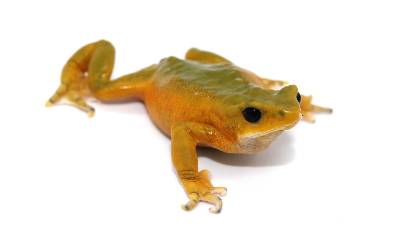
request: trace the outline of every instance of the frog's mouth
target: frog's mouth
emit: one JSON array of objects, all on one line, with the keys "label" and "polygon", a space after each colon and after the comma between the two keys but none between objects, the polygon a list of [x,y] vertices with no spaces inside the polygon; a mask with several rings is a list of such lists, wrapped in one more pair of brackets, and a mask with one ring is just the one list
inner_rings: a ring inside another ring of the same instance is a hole
[{"label": "frog's mouth", "polygon": [[239,141],[239,149],[241,153],[246,153],[251,154],[259,152],[267,148],[277,136],[278,136],[285,130],[283,129],[270,132],[272,131],[266,132],[262,132],[254,134],[252,134],[248,136],[241,137]]}]

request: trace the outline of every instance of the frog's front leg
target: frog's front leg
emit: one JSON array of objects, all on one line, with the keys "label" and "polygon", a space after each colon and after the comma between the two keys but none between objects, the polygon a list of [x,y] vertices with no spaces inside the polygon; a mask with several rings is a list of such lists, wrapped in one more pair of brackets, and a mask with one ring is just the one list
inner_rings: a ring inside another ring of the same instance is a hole
[{"label": "frog's front leg", "polygon": [[324,107],[313,104],[312,103],[312,96],[309,96],[301,95],[301,103],[300,101],[301,112],[303,116],[303,120],[304,120],[311,123],[315,122],[314,113],[331,113],[334,111],[330,108]]},{"label": "frog's front leg", "polygon": [[211,128],[206,125],[190,122],[178,124],[172,127],[171,133],[172,143],[172,160],[180,180],[190,200],[187,204],[182,206],[184,210],[191,210],[196,207],[199,201],[209,202],[215,206],[209,209],[211,213],[219,213],[222,208],[222,201],[220,197],[226,195],[226,188],[222,187],[213,187],[210,181],[209,172],[206,170],[198,171],[198,160],[196,150],[196,145],[199,143],[204,143],[208,136],[211,136],[216,133]]}]

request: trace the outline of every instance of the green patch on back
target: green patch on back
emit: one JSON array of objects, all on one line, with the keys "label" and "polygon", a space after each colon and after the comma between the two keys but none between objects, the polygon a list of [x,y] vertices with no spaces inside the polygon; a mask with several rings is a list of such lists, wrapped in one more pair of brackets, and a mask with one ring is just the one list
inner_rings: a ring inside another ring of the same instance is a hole
[{"label": "green patch on back", "polygon": [[276,91],[262,89],[251,83],[251,81],[243,77],[238,68],[230,64],[205,64],[179,59],[175,57],[168,57],[160,61],[158,72],[159,73],[159,78],[172,78],[172,77],[181,82],[187,87],[192,89],[205,91],[211,95],[217,97],[219,101],[230,105],[249,102],[252,101],[258,101],[265,103],[271,100]]}]

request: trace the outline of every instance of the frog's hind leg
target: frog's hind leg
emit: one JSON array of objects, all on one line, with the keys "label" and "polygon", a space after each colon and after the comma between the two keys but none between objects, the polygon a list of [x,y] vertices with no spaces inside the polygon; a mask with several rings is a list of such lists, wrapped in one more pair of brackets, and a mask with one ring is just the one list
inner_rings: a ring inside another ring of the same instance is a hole
[{"label": "frog's hind leg", "polygon": [[78,50],[67,62],[62,71],[61,80],[61,84],[53,95],[48,101],[46,105],[49,106],[54,104],[64,97],[77,107],[88,113],[89,117],[93,115],[95,110],[91,106],[87,104],[84,98],[87,96],[92,96],[100,100],[105,102],[109,101],[124,100],[132,98],[137,98],[142,99],[146,88],[155,69],[155,65],[146,68],[134,73],[123,76],[115,80],[110,80],[115,60],[115,50],[111,43],[105,40],[101,40],[87,45]]},{"label": "frog's hind leg", "polygon": [[300,104],[301,112],[303,116],[303,120],[307,121],[308,122],[313,123],[315,122],[314,113],[331,113],[334,111],[330,108],[324,107],[313,104],[312,103],[312,96],[309,96],[301,95],[301,100]]}]

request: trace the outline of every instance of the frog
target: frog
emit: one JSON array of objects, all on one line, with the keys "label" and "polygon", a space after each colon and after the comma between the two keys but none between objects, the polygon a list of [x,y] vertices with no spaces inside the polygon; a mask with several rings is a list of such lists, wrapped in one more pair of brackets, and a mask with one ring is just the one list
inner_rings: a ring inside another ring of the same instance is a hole
[{"label": "frog", "polygon": [[171,138],[171,153],[172,163],[177,176],[188,198],[187,203],[181,205],[187,211],[194,209],[201,202],[210,203],[210,213],[219,213],[223,207],[222,198],[227,192],[226,187],[212,186],[209,170],[199,170],[198,163],[197,147],[209,147],[226,153],[241,154],[254,154],[264,150],[282,133],[294,127],[302,119],[309,122],[315,122],[314,114],[321,112],[331,113],[332,109],[312,104],[312,98],[299,93],[297,86],[281,80],[274,80],[262,77],[250,71],[237,66],[229,60],[215,53],[195,48],[188,49],[183,60],[173,56],[164,58],[158,62],[135,72],[113,79],[111,78],[115,60],[115,48],[108,40],[101,40],[85,45],[73,54],[62,69],[60,85],[45,104],[50,107],[65,98],[72,105],[86,112],[91,118],[96,110],[87,103],[87,97],[93,97],[103,103],[137,100],[143,102],[151,119],[160,130]]}]

